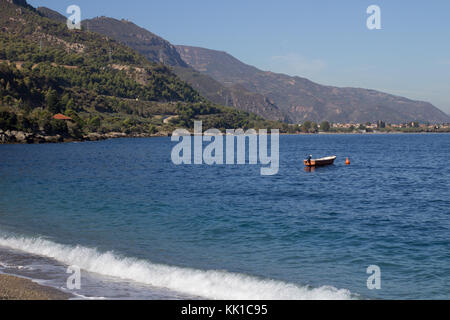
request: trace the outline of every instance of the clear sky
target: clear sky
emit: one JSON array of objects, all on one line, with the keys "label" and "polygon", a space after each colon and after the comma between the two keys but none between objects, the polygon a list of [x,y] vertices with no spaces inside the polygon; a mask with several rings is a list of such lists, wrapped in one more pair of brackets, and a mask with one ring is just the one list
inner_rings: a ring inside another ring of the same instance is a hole
[{"label": "clear sky", "polygon": [[[246,63],[267,70],[305,77],[321,84],[370,88],[430,102],[450,114],[450,0],[418,1],[408,0],[269,0],[137,0],[121,1],[91,0],[27,0],[33,6],[46,6],[64,14],[68,6],[74,4],[81,7],[83,19],[101,16],[128,19],[173,43],[196,46],[225,51]],[[381,9],[381,30],[367,30],[366,21],[369,16],[366,12],[368,5],[377,4]]]}]

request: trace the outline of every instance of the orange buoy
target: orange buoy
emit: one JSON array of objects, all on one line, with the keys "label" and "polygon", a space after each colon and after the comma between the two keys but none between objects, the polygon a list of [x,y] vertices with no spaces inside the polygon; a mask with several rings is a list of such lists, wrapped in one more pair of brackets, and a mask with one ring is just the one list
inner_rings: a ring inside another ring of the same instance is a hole
[{"label": "orange buoy", "polygon": [[346,165],[350,165],[350,161],[349,158],[346,158]]}]

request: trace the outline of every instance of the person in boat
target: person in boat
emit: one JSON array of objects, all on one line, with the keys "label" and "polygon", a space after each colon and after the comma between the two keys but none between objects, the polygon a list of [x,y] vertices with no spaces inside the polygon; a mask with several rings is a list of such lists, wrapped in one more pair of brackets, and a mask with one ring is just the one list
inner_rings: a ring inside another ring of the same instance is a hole
[{"label": "person in boat", "polygon": [[312,155],[309,155],[307,158],[307,163],[310,164],[311,164]]}]

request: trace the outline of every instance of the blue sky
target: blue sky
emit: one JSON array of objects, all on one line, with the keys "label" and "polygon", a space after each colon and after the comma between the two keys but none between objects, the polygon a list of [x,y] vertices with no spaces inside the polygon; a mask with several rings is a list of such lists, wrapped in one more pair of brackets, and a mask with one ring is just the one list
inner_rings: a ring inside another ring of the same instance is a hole
[{"label": "blue sky", "polygon": [[[391,0],[347,0],[343,1],[327,0],[221,0],[157,0],[106,1],[102,0],[28,0],[32,6],[45,6],[63,13],[69,5],[75,4],[81,7],[83,19],[104,15],[120,19],[125,18],[159,35],[172,43],[196,46],[225,51],[246,63],[267,70],[305,77],[322,84],[370,88],[430,102],[450,114],[450,0],[421,1]],[[381,9],[382,30],[367,30],[367,6],[377,4]]]}]

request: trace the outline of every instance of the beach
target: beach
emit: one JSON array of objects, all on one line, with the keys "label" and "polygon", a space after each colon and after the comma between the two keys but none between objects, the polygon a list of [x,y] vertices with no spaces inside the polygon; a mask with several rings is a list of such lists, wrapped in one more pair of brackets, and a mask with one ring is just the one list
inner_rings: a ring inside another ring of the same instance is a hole
[{"label": "beach", "polygon": [[0,274],[0,300],[67,300],[73,296],[69,294],[58,290],[57,289],[40,285],[30,280],[16,277],[14,276]]}]

